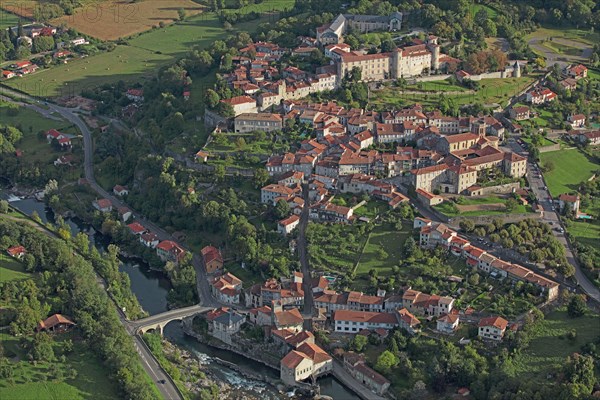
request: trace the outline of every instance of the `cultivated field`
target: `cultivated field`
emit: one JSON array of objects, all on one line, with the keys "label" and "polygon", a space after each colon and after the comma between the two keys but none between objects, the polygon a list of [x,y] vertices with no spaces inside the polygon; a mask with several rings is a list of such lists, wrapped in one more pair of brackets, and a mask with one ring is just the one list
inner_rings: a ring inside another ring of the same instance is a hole
[{"label": "cultivated field", "polygon": [[[76,60],[17,79],[11,79],[5,83],[9,86],[35,96],[44,97],[58,97],[77,94],[87,87],[93,88],[106,83],[112,83],[122,80],[137,83],[141,77],[148,74],[154,74],[159,67],[172,63],[176,57],[181,57],[194,46],[207,47],[216,40],[224,40],[229,34],[224,29],[214,13],[196,15],[182,22],[147,32],[129,40],[127,45],[118,45],[114,51]],[[237,30],[252,31],[258,24],[266,21],[270,17],[266,16],[259,20],[236,24],[233,33]]]},{"label": "cultivated field", "polygon": [[0,29],[5,29],[9,27],[13,27],[16,26],[18,22],[18,18],[15,14],[7,12],[1,9],[0,10]]},{"label": "cultivated field", "polygon": [[[466,197],[462,197],[461,204],[456,204],[450,201],[446,201],[440,204],[434,206],[435,209],[449,217],[459,216],[473,216],[496,215],[506,214],[507,212],[505,204],[507,199],[495,196],[487,196],[474,198]],[[531,207],[519,204],[509,213],[526,213],[531,211]]]},{"label": "cultivated field", "polygon": [[553,197],[557,197],[561,194],[576,191],[580,183],[590,178],[596,171],[600,169],[600,165],[597,164],[588,159],[585,155],[576,149],[570,149],[544,153],[540,154],[542,165],[550,160],[554,164],[554,168],[550,172],[544,173],[544,179]]},{"label": "cultivated field", "polygon": [[490,203],[488,204],[484,204],[462,205],[457,205],[460,214],[477,211],[503,211],[507,208],[504,203]]},{"label": "cultivated field", "polygon": [[64,23],[68,26],[88,35],[105,40],[113,40],[149,30],[158,26],[160,22],[168,24],[178,19],[178,9],[183,8],[188,16],[196,15],[204,10],[202,6],[191,0],[149,0],[134,2],[115,0],[107,0],[80,8],[72,16],[65,16],[51,21],[52,24],[57,25]]}]

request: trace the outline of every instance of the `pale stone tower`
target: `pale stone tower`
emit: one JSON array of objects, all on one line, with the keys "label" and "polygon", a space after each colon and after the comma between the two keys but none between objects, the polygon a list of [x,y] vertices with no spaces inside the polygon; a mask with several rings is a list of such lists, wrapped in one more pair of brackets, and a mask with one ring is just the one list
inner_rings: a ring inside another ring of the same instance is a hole
[{"label": "pale stone tower", "polygon": [[521,68],[519,63],[517,62],[519,61],[515,61],[515,63],[513,67],[513,77],[516,78],[520,78],[521,76]]},{"label": "pale stone tower", "polygon": [[390,71],[391,78],[398,79],[402,77],[402,75],[400,63],[402,56],[402,50],[401,48],[397,48],[392,51],[392,61]]},{"label": "pale stone tower", "polygon": [[439,60],[440,58],[440,47],[438,43],[438,39],[436,36],[430,35],[427,40],[427,48],[431,51],[432,55],[432,57],[431,66],[432,70],[438,70],[440,66]]}]

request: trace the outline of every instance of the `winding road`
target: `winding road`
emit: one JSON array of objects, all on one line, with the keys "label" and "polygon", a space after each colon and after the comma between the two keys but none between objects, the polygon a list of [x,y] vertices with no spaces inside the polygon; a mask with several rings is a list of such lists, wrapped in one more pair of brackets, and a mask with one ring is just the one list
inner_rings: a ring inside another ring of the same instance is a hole
[{"label": "winding road", "polygon": [[[100,196],[110,199],[114,206],[120,207],[125,205],[122,201],[116,198],[98,185],[94,178],[93,163],[93,139],[90,131],[81,118],[76,114],[74,110],[48,103],[46,105],[48,109],[36,106],[38,100],[0,86],[0,95],[4,99],[35,111],[49,118],[57,119],[51,115],[56,113],[77,126],[82,133],[84,145],[84,168],[85,176],[89,184]],[[170,377],[159,364],[143,341],[138,335],[135,323],[128,320],[120,308],[115,304],[119,314],[120,320],[128,333],[132,338],[145,370],[155,383],[164,399],[173,400],[183,400],[182,395]],[[155,232],[163,240],[173,240],[171,235],[151,222],[144,219],[138,214],[136,216],[138,221]],[[106,289],[106,283],[98,276],[99,283]],[[200,265],[201,274],[205,277],[204,268]],[[201,301],[205,300],[202,295],[198,291]],[[14,98],[26,101],[24,102],[16,101]],[[198,270],[195,263],[197,274]]]}]

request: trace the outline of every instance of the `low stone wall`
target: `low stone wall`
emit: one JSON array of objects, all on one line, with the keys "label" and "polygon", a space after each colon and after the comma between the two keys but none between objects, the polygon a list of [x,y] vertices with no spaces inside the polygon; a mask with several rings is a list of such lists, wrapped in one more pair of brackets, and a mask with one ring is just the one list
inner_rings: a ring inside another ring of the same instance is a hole
[{"label": "low stone wall", "polygon": [[469,220],[473,221],[477,225],[485,225],[491,222],[492,218],[498,218],[502,219],[506,223],[514,223],[519,222],[525,219],[541,219],[541,214],[537,212],[533,213],[511,214],[480,216],[460,216],[454,217],[448,220],[448,224],[453,227],[459,227],[461,221]]},{"label": "low stone wall", "polygon": [[506,184],[487,187],[482,187],[481,190],[482,195],[496,194],[500,194],[511,193],[515,190],[519,189],[520,187],[520,183],[518,182],[515,182]]},{"label": "low stone wall", "polygon": [[540,153],[544,153],[549,152],[556,151],[560,150],[560,144],[556,143],[555,144],[546,146],[539,147],[538,149]]},{"label": "low stone wall", "polygon": [[408,80],[409,83],[414,81],[415,82],[423,82],[438,81],[447,79],[453,75],[445,74],[447,75],[433,75],[420,77],[409,79]]}]

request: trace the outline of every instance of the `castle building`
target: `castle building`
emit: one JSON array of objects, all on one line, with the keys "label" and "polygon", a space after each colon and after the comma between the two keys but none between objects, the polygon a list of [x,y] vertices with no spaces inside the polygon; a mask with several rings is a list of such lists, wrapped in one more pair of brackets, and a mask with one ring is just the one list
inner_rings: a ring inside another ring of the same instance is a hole
[{"label": "castle building", "polygon": [[429,71],[439,69],[440,65],[440,48],[438,44],[438,38],[434,36],[429,36],[425,44],[403,47],[405,48],[398,48],[391,52],[372,54],[361,54],[354,52],[346,52],[340,53],[340,59],[337,63],[337,74],[339,81],[355,67],[360,68],[362,81],[376,81],[386,79],[395,79],[419,75]]},{"label": "castle building", "polygon": [[388,16],[368,15],[340,14],[331,23],[317,28],[317,41],[322,45],[342,43],[344,34],[350,29],[363,33],[375,31],[398,31],[401,29],[403,14],[399,12],[394,12]]}]

